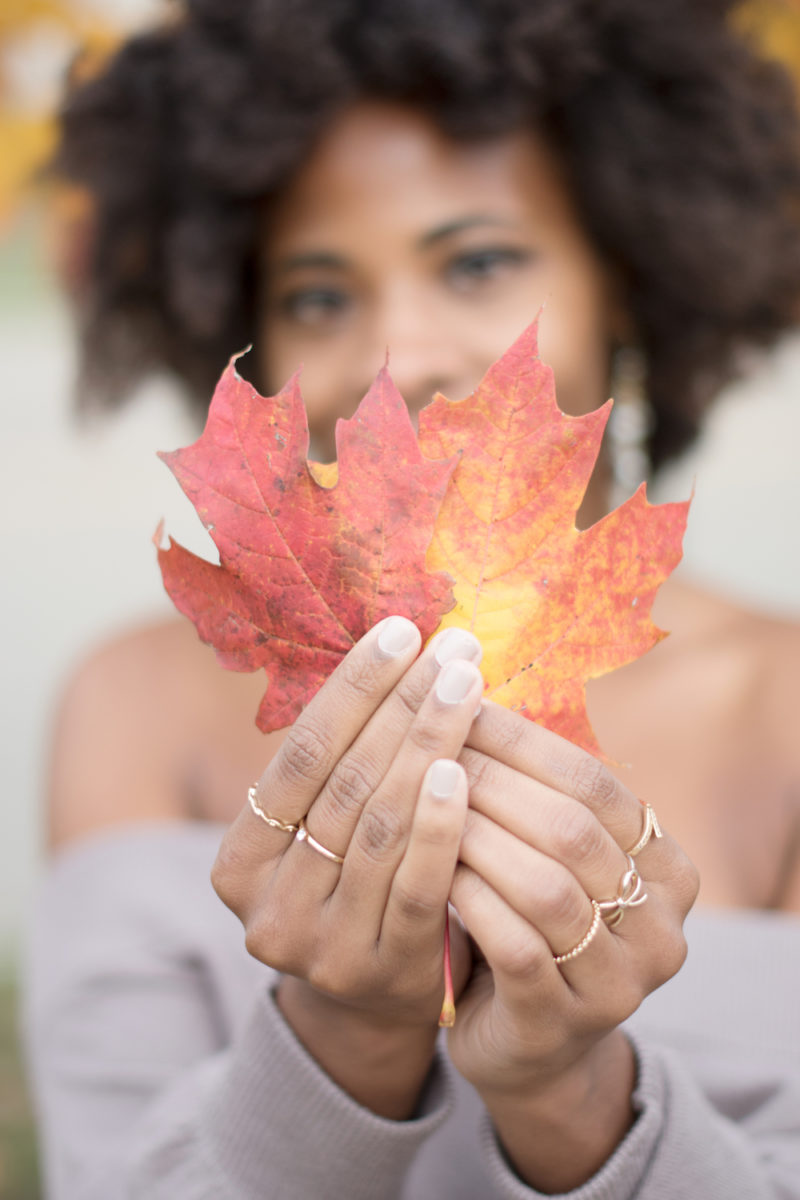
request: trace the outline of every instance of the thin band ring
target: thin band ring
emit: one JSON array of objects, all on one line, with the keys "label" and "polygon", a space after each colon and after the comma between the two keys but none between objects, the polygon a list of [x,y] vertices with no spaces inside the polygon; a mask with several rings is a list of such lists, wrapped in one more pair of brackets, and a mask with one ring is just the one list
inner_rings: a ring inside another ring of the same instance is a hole
[{"label": "thin band ring", "polygon": [[643,827],[639,838],[636,842],[626,853],[632,858],[639,853],[647,844],[652,836],[658,839],[662,838],[663,834],[653,807],[649,803],[639,800],[644,809],[643,822]]},{"label": "thin band ring", "polygon": [[315,851],[330,861],[340,865],[344,863],[344,857],[337,854],[325,847],[313,837],[307,829],[305,822],[305,818],[301,818],[299,824],[294,840],[298,842],[305,842]]},{"label": "thin band ring", "polygon": [[577,957],[588,947],[596,935],[601,925],[602,915],[599,903],[595,900],[591,900],[593,915],[590,926],[583,938],[573,947],[568,951],[562,954],[553,956],[554,963],[559,965]]},{"label": "thin band ring", "polygon": [[253,784],[248,790],[248,799],[253,812],[269,826],[282,832],[296,834],[299,830],[300,826],[286,822],[265,812],[257,803],[256,796],[257,784]]}]

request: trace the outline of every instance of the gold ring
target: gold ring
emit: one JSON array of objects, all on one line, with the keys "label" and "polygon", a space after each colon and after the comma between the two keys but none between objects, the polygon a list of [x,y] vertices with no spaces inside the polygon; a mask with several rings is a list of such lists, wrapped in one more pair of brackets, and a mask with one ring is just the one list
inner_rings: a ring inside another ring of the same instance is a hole
[{"label": "gold ring", "polygon": [[248,789],[248,799],[253,812],[271,827],[287,833],[297,834],[300,827],[297,825],[285,822],[265,812],[258,804],[256,800],[257,783]]},{"label": "gold ring", "polygon": [[639,906],[647,900],[647,893],[642,891],[644,885],[633,860],[632,855],[627,855],[628,868],[623,874],[620,881],[618,894],[614,899],[596,902],[609,928],[615,928],[621,921],[627,909]]},{"label": "gold ring", "polygon": [[626,853],[632,857],[639,853],[646,845],[652,836],[658,839],[662,838],[663,834],[653,807],[644,801],[639,800],[644,809],[643,826],[641,834],[638,840]]},{"label": "gold ring", "polygon": [[325,847],[312,836],[307,829],[305,822],[305,818],[301,818],[297,832],[294,840],[300,842],[305,841],[313,849],[328,860],[340,865],[344,863],[344,857],[337,854]]},{"label": "gold ring", "polygon": [[553,956],[554,964],[561,964],[577,957],[588,947],[596,935],[600,926],[602,914],[599,902],[591,900],[593,915],[591,924],[586,934],[572,949],[562,954]]}]

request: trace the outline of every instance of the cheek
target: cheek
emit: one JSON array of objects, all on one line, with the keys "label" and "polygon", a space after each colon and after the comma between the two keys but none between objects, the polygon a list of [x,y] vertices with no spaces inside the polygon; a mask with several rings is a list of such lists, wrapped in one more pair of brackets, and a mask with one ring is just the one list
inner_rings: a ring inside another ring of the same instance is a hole
[{"label": "cheek", "polygon": [[465,373],[458,395],[465,395],[476,386],[487,367],[503,353],[539,313],[539,349],[542,360],[554,369],[559,406],[566,412],[577,415],[598,408],[608,397],[610,352],[612,337],[606,281],[600,270],[583,253],[567,254],[560,252],[546,259],[508,288],[490,305],[456,311],[452,336],[458,341]]},{"label": "cheek", "polygon": [[580,286],[567,278],[554,287],[546,299],[540,320],[539,346],[541,358],[553,368],[559,406],[563,411],[575,415],[587,412],[598,407],[608,398],[610,350],[611,345],[605,290],[590,278],[588,286],[585,275]]},{"label": "cheek", "polygon": [[283,386],[294,372],[303,366],[303,356],[293,339],[277,329],[278,322],[265,321],[260,330],[257,345],[262,378],[268,393],[273,394]]},{"label": "cheek", "polygon": [[267,394],[275,394],[296,371],[300,370],[300,385],[306,409],[312,445],[311,456],[326,461],[335,458],[335,425],[338,418],[351,416],[357,407],[364,390],[354,378],[351,349],[346,339],[315,340],[313,344],[276,333],[263,336],[259,345]]}]

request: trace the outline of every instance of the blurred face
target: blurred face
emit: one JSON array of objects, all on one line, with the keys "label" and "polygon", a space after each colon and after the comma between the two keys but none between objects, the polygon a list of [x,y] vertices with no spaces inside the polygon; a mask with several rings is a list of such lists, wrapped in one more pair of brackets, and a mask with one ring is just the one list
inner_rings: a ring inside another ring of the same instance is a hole
[{"label": "blurred face", "polygon": [[263,248],[266,281],[258,350],[267,365],[267,386],[274,392],[300,364],[315,457],[335,458],[334,428],[337,417],[350,416],[389,352],[390,371],[413,415],[438,391],[459,400],[475,388],[487,368],[544,306],[540,327],[541,355],[555,370],[560,407],[572,413],[585,412],[606,400],[612,305],[607,275],[580,227],[555,162],[542,144],[523,132],[476,144],[453,143],[414,110],[365,102],[346,112],[329,130],[272,211]]}]

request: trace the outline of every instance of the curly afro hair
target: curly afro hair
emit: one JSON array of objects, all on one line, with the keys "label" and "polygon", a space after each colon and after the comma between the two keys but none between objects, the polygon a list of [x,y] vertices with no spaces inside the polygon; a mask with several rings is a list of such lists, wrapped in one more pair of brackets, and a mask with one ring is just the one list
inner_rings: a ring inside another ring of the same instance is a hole
[{"label": "curly afro hair", "polygon": [[258,293],[256,245],[269,199],[282,189],[333,116],[358,98],[392,99],[418,107],[454,138],[470,140],[529,126],[550,139],[567,172],[579,212],[598,250],[619,276],[646,362],[648,392],[656,414],[650,448],[654,468],[687,446],[718,387],[735,372],[745,348],[767,343],[796,318],[800,285],[800,147],[792,86],[777,65],[764,62],[732,33],[724,0],[391,0],[188,0],[184,13],[169,26],[128,41],[101,76],[74,89],[64,104],[57,173],[89,188],[94,202],[92,264],[83,303],[84,387],[107,401],[117,401],[146,370],[166,367],[183,379],[203,412],[226,358],[253,339]]}]

